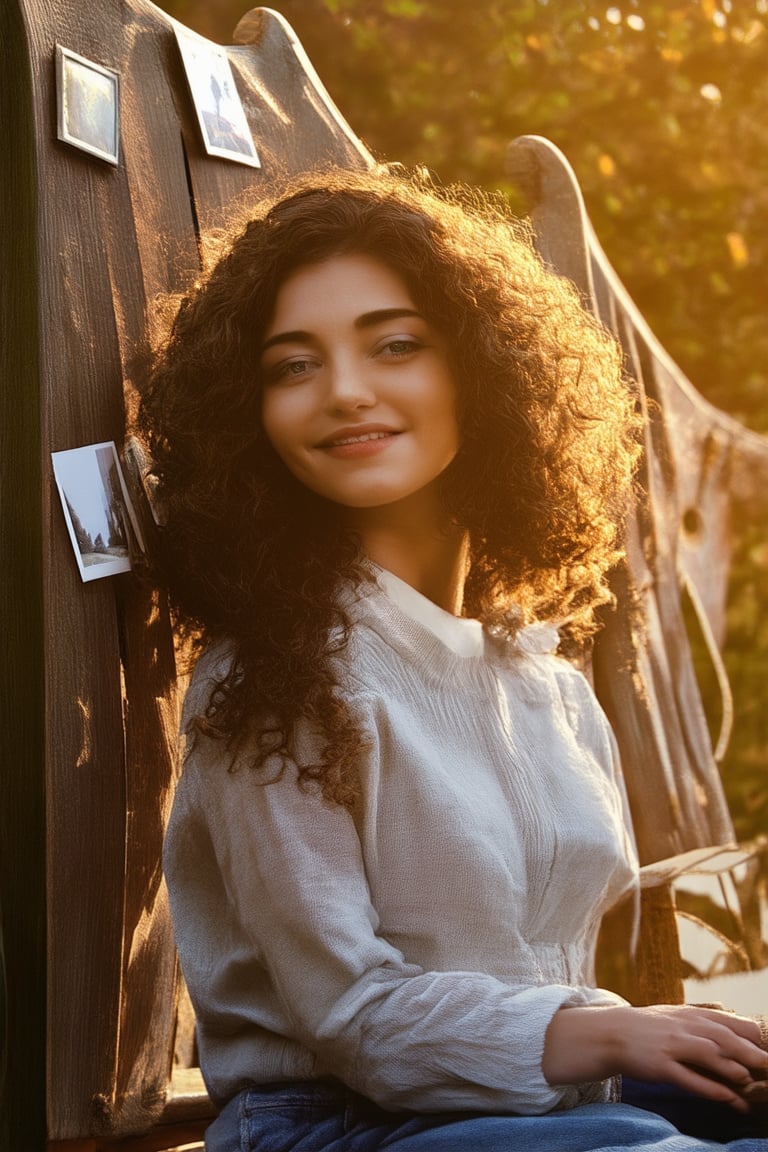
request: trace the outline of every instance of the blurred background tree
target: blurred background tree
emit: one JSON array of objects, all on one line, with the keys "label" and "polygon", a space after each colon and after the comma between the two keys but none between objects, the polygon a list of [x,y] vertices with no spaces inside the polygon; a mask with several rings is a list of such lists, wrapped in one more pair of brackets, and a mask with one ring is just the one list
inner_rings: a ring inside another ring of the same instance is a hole
[{"label": "blurred background tree", "polygon": [[[577,173],[598,236],[622,280],[661,341],[703,395],[757,431],[768,432],[768,326],[765,321],[768,256],[768,0],[624,0],[614,5],[594,0],[276,0],[272,5],[291,22],[340,111],[379,158],[429,166],[443,181],[459,180],[517,193],[505,177],[505,151],[510,139],[525,132],[545,135],[565,152]],[[745,540],[736,561],[726,657],[737,700],[736,729],[723,771],[740,835],[749,836],[768,826],[768,544],[765,532]],[[164,0],[163,7],[179,20],[216,41],[226,43],[248,4],[242,0]]]}]

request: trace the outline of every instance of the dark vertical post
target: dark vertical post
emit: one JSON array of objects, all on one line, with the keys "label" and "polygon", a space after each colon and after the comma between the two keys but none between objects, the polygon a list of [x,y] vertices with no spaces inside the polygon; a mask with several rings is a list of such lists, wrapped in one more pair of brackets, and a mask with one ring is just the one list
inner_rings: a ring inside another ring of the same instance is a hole
[{"label": "dark vertical post", "polygon": [[0,74],[0,133],[5,153],[0,191],[0,234],[4,246],[0,268],[0,529],[0,903],[7,997],[4,1043],[7,1061],[0,1099],[0,1147],[9,1152],[39,1152],[45,1133],[46,984],[45,979],[45,832],[44,809],[45,740],[43,666],[42,534],[37,256],[37,211],[33,99],[25,27],[16,3],[0,4],[0,40],[4,62]]}]

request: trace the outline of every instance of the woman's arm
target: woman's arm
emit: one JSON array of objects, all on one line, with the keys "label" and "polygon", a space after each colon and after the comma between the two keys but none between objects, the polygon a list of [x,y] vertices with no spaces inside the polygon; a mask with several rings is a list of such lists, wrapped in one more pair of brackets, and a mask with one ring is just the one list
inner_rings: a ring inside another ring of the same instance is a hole
[{"label": "woman's arm", "polygon": [[[236,1062],[243,1074],[337,1075],[355,1089],[390,1108],[499,1110],[537,1113],[579,1102],[579,1088],[548,1085],[541,1068],[544,1037],[553,1014],[566,1005],[623,1003],[610,993],[556,982],[511,982],[478,969],[472,958],[475,942],[465,939],[462,960],[449,969],[416,963],[391,937],[391,926],[417,932],[411,910],[419,909],[426,938],[433,932],[443,897],[441,866],[433,866],[429,881],[417,865],[423,855],[413,851],[414,830],[404,821],[387,820],[388,843],[378,835],[377,789],[364,822],[367,846],[351,813],[297,787],[295,766],[287,765],[283,777],[271,783],[249,767],[246,753],[230,770],[219,745],[198,734],[176,797],[165,853],[179,952],[197,1012],[201,1049],[212,1084]],[[386,877],[397,871],[399,894],[393,907],[391,885],[382,893],[379,856],[389,852]],[[376,725],[368,721],[366,763],[379,764]],[[431,837],[441,862],[450,848],[444,835]]]},{"label": "woman's arm", "polygon": [[739,1093],[753,1081],[752,1070],[768,1068],[768,1054],[759,1047],[760,1029],[756,1021],[717,1010],[684,1005],[647,1007],[605,1006],[563,1008],[555,1014],[547,1030],[542,1067],[547,1080],[552,1085],[584,1080],[598,1080],[620,1072],[638,1079],[668,1083],[715,1101],[725,1102],[744,1112],[749,1107]]},{"label": "woman's arm", "polygon": [[[502,1110],[536,1114],[578,1099],[574,1087],[550,1087],[540,1070],[544,1036],[553,1014],[564,1005],[612,1002],[611,994],[558,985],[514,986],[478,971],[428,971],[409,961],[381,933],[350,813],[300,791],[290,767],[282,780],[265,786],[245,764],[230,774],[218,764],[218,786],[209,775],[205,787],[192,789],[194,774],[188,770],[178,792],[166,855],[179,952],[198,1016],[202,1055],[220,1047],[229,1029],[239,1044],[251,1021],[294,1050],[313,1056],[320,1074],[334,1074],[360,1092],[388,1108]],[[414,898],[419,900],[419,876],[413,876]]]}]

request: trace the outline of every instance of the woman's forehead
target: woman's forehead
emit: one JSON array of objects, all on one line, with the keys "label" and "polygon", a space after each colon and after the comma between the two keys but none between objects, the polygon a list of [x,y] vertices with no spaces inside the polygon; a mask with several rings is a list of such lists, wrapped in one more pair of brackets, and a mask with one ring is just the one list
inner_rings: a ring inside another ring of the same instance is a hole
[{"label": "woman's forehead", "polygon": [[284,325],[292,326],[301,320],[302,324],[323,322],[334,317],[352,321],[368,313],[392,311],[418,312],[417,304],[404,278],[384,261],[377,257],[363,252],[352,252],[292,269],[277,291],[271,322],[265,335],[266,340]]}]

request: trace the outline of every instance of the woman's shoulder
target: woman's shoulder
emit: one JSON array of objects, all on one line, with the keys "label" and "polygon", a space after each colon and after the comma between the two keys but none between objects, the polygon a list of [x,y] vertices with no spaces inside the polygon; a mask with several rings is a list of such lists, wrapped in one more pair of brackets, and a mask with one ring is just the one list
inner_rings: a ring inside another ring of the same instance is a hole
[{"label": "woman's shoulder", "polygon": [[584,661],[564,656],[559,649],[560,638],[557,627],[553,623],[539,622],[524,627],[507,643],[501,646],[505,651],[503,658],[520,679],[540,683],[545,699],[553,689],[566,711],[573,726],[581,732],[585,725],[592,725],[601,735],[607,726],[605,715],[596,695]]},{"label": "woman's shoulder", "polygon": [[235,662],[235,646],[233,641],[226,639],[219,639],[208,644],[200,653],[193,668],[185,695],[182,713],[181,729],[186,733],[195,717],[205,714],[217,686],[223,683],[232,672]]}]

